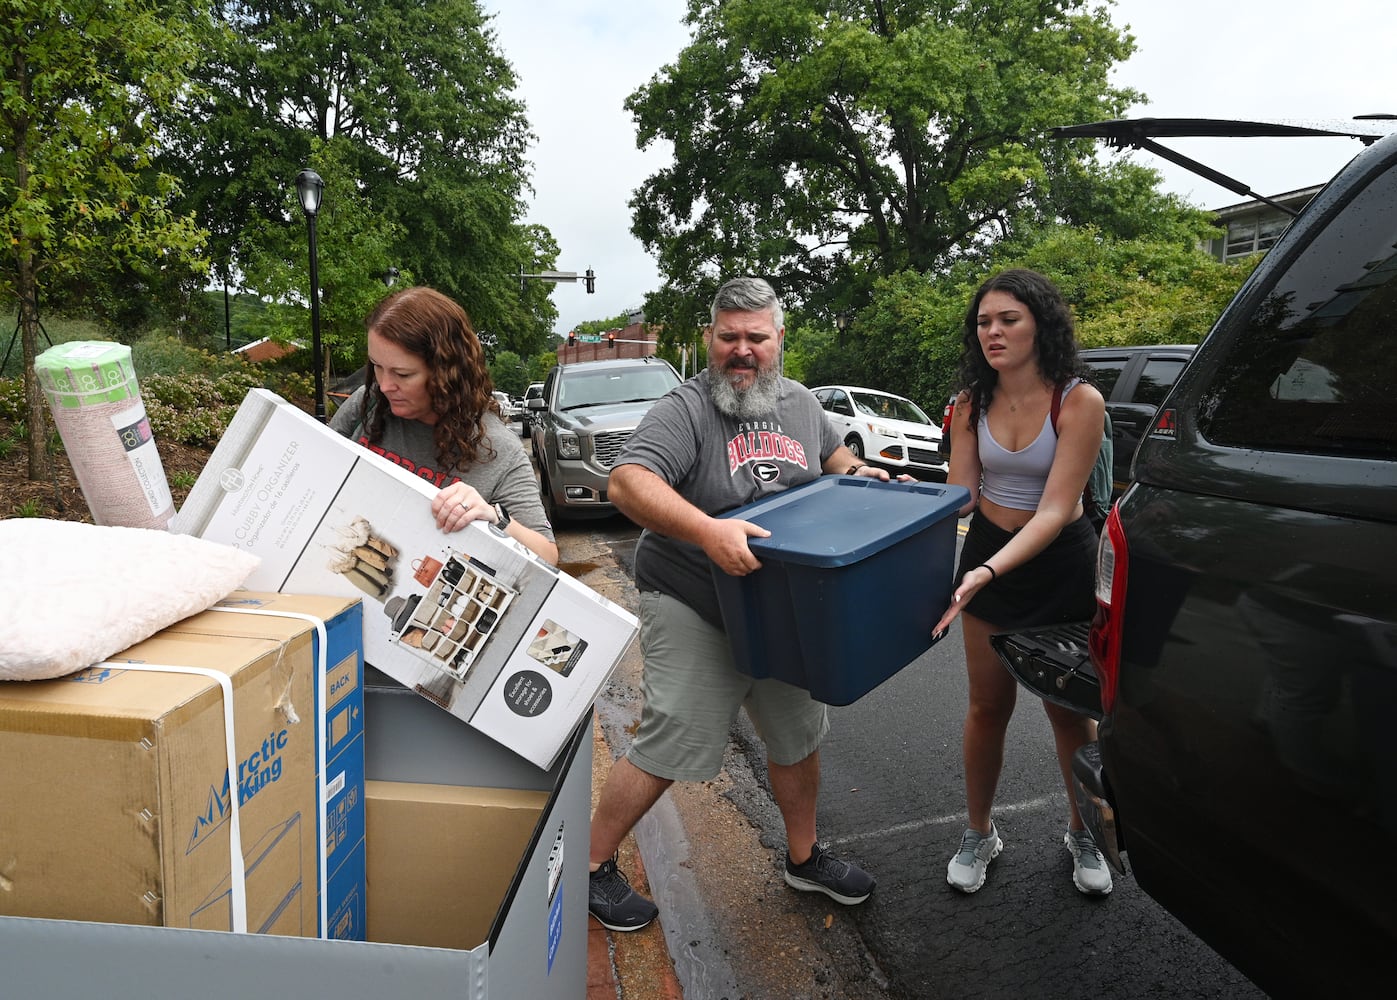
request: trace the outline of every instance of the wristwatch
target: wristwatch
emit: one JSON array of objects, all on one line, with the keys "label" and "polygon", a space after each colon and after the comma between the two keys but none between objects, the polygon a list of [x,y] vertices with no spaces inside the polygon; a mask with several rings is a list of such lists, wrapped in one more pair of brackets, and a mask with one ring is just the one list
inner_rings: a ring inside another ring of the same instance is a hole
[{"label": "wristwatch", "polygon": [[497,520],[494,526],[502,532],[506,530],[512,519],[505,505],[497,502],[494,506],[497,516]]}]

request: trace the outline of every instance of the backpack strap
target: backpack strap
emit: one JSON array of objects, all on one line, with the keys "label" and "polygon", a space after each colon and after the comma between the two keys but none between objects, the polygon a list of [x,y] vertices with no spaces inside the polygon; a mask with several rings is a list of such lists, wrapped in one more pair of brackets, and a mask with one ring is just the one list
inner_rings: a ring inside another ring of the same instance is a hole
[{"label": "backpack strap", "polygon": [[[1059,382],[1054,387],[1050,408],[1050,421],[1054,434],[1058,436],[1058,419],[1065,387]],[[1090,477],[1081,496],[1085,507],[1089,511],[1098,506],[1091,487]]]}]

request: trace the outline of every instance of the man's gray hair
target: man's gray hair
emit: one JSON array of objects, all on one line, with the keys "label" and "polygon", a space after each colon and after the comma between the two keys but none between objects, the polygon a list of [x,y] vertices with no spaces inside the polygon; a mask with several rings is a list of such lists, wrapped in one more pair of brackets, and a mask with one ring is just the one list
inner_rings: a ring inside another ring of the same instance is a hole
[{"label": "man's gray hair", "polygon": [[747,276],[730,279],[719,288],[712,302],[710,320],[715,323],[719,312],[726,311],[742,311],[753,312],[766,310],[771,313],[773,324],[778,331],[784,327],[784,313],[780,300],[772,286],[762,278]]}]

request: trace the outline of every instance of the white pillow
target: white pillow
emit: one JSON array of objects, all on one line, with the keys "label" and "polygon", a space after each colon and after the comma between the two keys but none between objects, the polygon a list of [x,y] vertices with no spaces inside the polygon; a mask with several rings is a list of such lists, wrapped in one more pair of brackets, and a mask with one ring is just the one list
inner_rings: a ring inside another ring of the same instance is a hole
[{"label": "white pillow", "polygon": [[66,675],[100,661],[182,619],[206,609],[236,590],[259,564],[261,558],[227,545],[156,529],[119,527],[33,518],[14,518],[0,521],[0,680],[38,680]]}]

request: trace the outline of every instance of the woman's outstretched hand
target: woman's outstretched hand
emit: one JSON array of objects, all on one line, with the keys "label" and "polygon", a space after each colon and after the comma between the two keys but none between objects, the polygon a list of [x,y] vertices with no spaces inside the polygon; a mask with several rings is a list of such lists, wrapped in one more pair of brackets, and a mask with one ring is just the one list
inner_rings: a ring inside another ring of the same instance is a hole
[{"label": "woman's outstretched hand", "polygon": [[943,638],[950,626],[959,615],[964,607],[975,594],[994,579],[992,572],[984,566],[977,566],[966,572],[953,592],[951,603],[934,628],[932,635],[933,641],[938,641]]}]

